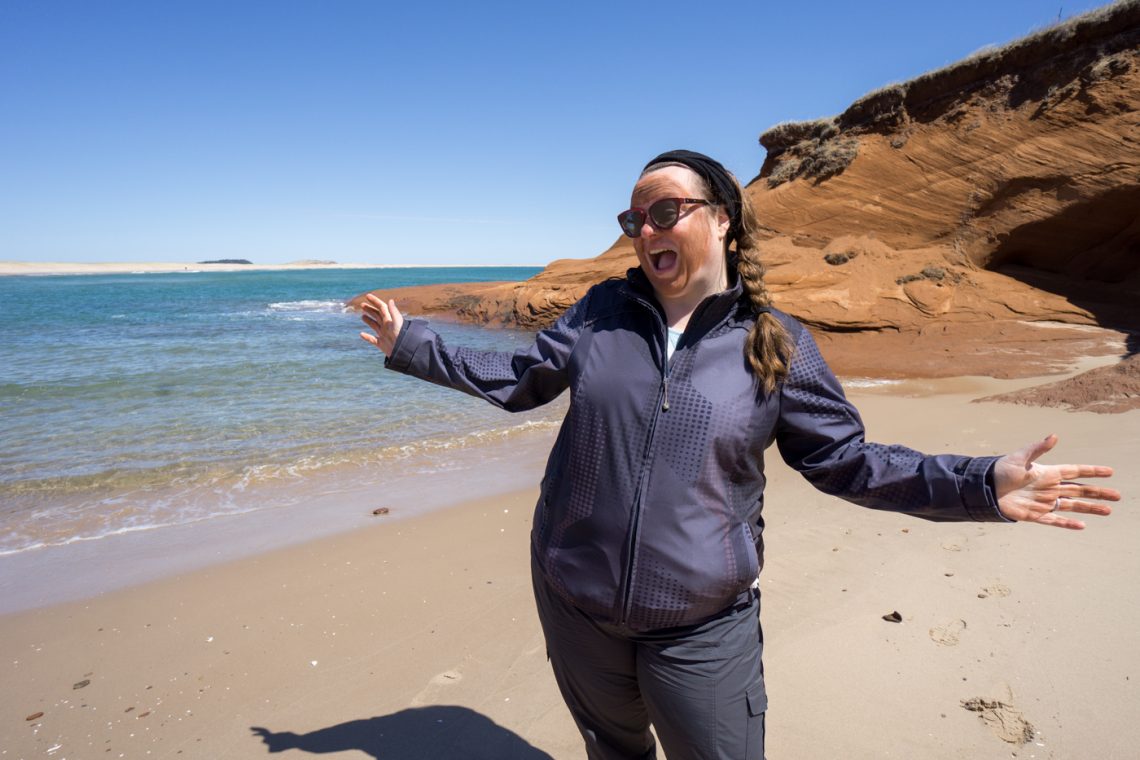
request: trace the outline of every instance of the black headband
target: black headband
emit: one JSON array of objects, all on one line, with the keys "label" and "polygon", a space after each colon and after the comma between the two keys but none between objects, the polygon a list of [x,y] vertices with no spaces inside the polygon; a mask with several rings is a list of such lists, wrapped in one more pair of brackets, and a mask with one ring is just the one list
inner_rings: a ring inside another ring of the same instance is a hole
[{"label": "black headband", "polygon": [[701,153],[685,150],[675,150],[660,154],[646,165],[645,169],[657,164],[670,163],[681,164],[689,168],[701,177],[709,187],[713,195],[714,202],[725,207],[730,219],[730,224],[726,243],[738,238],[741,222],[741,209],[742,201],[738,183],[721,163]]}]

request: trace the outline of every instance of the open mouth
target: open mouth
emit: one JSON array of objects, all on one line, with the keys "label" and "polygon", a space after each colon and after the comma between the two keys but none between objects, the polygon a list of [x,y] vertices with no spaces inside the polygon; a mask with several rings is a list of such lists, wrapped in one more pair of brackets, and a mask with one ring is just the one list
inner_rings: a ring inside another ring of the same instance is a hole
[{"label": "open mouth", "polygon": [[659,273],[667,271],[673,268],[677,261],[677,255],[676,251],[669,249],[660,250],[649,252],[648,256],[648,260],[654,271]]}]

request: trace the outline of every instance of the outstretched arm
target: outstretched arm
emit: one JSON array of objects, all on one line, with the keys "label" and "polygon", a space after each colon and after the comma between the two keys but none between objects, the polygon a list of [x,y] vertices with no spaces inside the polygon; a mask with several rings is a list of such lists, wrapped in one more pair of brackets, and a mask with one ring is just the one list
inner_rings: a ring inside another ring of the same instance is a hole
[{"label": "outstretched arm", "polygon": [[1083,529],[1085,524],[1066,513],[1108,515],[1112,510],[1105,502],[1119,501],[1121,495],[1113,489],[1081,483],[1077,479],[1111,477],[1112,468],[1094,465],[1041,465],[1035,461],[1055,446],[1058,438],[1052,435],[1003,457],[965,457],[946,454],[930,456],[906,448],[865,442],[862,422],[823,360],[806,329],[799,336],[790,373],[781,390],[781,415],[776,437],[785,460],[820,490],[867,507],[897,511],[932,520],[999,520],[1035,522],[1071,529]]},{"label": "outstretched arm", "polygon": [[569,361],[575,344],[585,325],[591,296],[589,292],[574,304],[550,327],[540,331],[529,349],[511,352],[482,350],[461,346],[449,346],[421,319],[405,319],[393,301],[384,301],[370,293],[364,300],[362,318],[371,331],[360,332],[362,339],[385,353],[385,368],[468,393],[509,411],[527,410],[548,402],[565,390],[569,381]]},{"label": "outstretched arm", "polygon": [[1085,523],[1060,513],[1109,515],[1112,507],[1100,502],[1120,500],[1120,494],[1114,489],[1075,482],[1079,478],[1108,478],[1114,473],[1110,467],[1097,465],[1042,465],[1035,461],[1054,447],[1059,439],[1052,434],[1044,439],[1030,444],[998,460],[994,467],[994,483],[1000,511],[1006,518],[1077,530],[1085,528]]},{"label": "outstretched arm", "polygon": [[822,357],[808,330],[794,325],[799,329],[790,370],[780,392],[776,440],[784,460],[819,490],[868,508],[894,511],[933,521],[1009,521],[1000,511],[988,476],[999,457],[969,457],[953,454],[928,455],[901,445],[886,445],[866,441],[862,419]]}]

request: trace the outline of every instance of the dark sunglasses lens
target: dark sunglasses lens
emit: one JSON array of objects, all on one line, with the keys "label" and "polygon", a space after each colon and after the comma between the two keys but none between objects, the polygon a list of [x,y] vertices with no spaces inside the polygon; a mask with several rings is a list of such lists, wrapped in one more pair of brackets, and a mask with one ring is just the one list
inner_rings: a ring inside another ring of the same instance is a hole
[{"label": "dark sunglasses lens", "polygon": [[624,233],[631,238],[639,237],[641,229],[645,221],[645,215],[643,211],[637,210],[628,210],[618,216],[619,223]]},{"label": "dark sunglasses lens", "polygon": [[679,215],[680,205],[677,199],[666,198],[656,202],[649,207],[648,211],[653,224],[657,229],[666,230],[671,228],[676,225],[679,219]]}]

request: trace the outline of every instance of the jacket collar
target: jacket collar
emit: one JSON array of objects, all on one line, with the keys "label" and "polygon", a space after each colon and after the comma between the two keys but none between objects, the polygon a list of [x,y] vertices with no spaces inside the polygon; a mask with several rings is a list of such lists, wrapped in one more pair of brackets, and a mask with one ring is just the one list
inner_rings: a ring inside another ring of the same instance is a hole
[{"label": "jacket collar", "polygon": [[[735,254],[731,253],[729,258],[728,275],[731,283],[726,290],[707,297],[698,304],[686,332],[699,329],[701,334],[733,316],[740,308],[751,314],[751,309],[740,278],[735,267]],[[663,319],[664,311],[657,299],[648,278],[639,267],[632,267],[626,273],[625,288],[627,295],[649,303]]]}]

